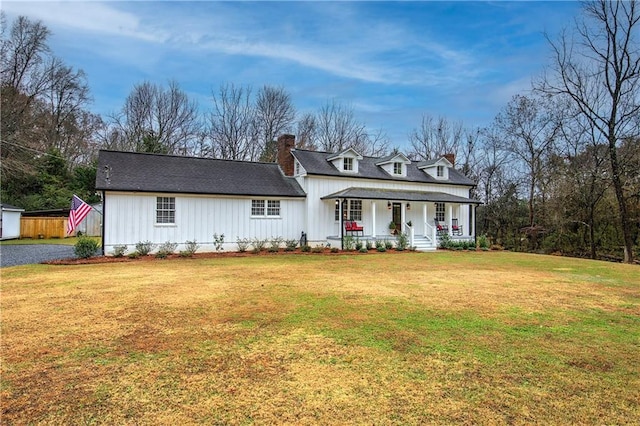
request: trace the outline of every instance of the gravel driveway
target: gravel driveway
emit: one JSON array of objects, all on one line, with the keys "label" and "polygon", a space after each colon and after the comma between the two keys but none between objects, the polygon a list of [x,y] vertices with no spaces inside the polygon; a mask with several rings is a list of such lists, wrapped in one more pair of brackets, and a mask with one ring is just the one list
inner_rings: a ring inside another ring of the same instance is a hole
[{"label": "gravel driveway", "polygon": [[38,245],[4,245],[0,246],[0,266],[4,267],[28,264],[33,264],[51,260],[70,258],[76,257],[74,253],[74,247],[67,245],[47,245],[42,244]]}]

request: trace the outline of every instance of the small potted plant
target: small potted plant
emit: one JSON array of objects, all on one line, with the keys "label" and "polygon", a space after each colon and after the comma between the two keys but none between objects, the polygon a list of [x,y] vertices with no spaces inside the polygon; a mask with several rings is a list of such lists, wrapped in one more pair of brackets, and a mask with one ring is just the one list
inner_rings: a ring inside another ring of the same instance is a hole
[{"label": "small potted plant", "polygon": [[396,229],[396,225],[394,221],[391,221],[389,224],[389,226],[390,234],[395,235],[397,231]]}]

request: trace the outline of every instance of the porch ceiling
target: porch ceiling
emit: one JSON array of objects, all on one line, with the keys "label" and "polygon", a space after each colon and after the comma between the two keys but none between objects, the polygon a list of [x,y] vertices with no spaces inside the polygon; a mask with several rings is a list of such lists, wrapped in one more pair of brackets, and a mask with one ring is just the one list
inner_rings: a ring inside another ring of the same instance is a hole
[{"label": "porch ceiling", "polygon": [[430,192],[399,190],[365,188],[352,187],[321,197],[322,200],[343,198],[400,201],[423,202],[439,202],[469,204],[483,204],[479,201],[474,199],[452,195],[440,192]]}]

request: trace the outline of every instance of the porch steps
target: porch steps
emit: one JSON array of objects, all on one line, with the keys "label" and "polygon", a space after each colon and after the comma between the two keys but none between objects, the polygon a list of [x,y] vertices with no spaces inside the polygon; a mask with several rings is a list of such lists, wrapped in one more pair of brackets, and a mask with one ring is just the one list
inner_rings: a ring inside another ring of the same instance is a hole
[{"label": "porch steps", "polygon": [[415,245],[416,251],[424,252],[429,251],[435,251],[436,249],[436,245],[432,244],[432,242],[424,237],[420,237],[416,236],[417,237],[414,237],[413,245],[414,247]]}]

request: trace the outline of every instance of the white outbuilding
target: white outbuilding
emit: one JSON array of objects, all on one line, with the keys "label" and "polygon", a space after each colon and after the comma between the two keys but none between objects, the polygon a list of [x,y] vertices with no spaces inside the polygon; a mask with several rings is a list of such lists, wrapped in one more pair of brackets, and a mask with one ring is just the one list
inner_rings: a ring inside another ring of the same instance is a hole
[{"label": "white outbuilding", "polygon": [[1,205],[0,232],[0,239],[3,240],[20,238],[20,232],[21,214],[25,210],[14,206],[2,203]]}]

